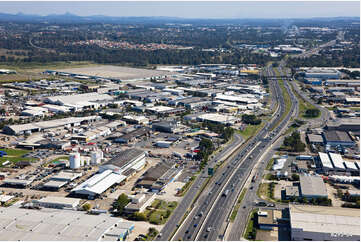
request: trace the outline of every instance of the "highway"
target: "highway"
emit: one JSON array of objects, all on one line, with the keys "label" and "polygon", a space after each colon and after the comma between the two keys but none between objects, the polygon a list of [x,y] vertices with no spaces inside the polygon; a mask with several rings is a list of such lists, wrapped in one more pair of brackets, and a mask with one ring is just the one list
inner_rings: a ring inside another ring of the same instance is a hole
[{"label": "highway", "polygon": [[[297,98],[294,97],[287,82],[285,82],[285,86],[291,98],[292,104],[291,112],[286,115],[285,119],[280,122],[266,139],[264,135],[268,133],[268,127],[272,127],[274,122],[277,122],[279,117],[285,112],[285,105],[281,90],[277,81],[274,81],[278,90],[276,94],[277,99],[279,100],[281,105],[276,118],[271,121],[269,126],[264,130],[265,134],[262,130],[256,137],[256,140],[260,140],[252,152],[248,154],[245,160],[240,163],[240,165],[235,173],[231,178],[224,190],[232,191],[226,196],[220,194],[217,203],[212,211],[208,216],[209,218],[197,236],[197,240],[212,240],[223,239],[229,216],[233,206],[236,202],[245,182],[259,158],[265,151],[280,135],[282,130],[286,128],[288,122],[295,111],[297,112]],[[254,189],[252,193],[257,193]]]},{"label": "highway", "polygon": [[[268,162],[273,156],[278,148],[282,145],[284,138],[281,134],[283,132],[279,132],[278,136],[276,137],[277,141],[272,144],[263,154],[254,170],[252,176],[256,176],[261,179],[256,179],[255,182],[250,182],[248,179],[248,188],[246,193],[241,203],[236,217],[233,223],[229,227],[226,233],[226,240],[232,241],[236,241],[241,240],[248,221],[247,217],[255,206],[255,203],[262,201],[268,204],[268,202],[258,197],[256,192],[259,186]],[[296,117],[298,116],[298,101],[294,94],[287,89],[289,94],[291,98],[292,104],[291,110],[293,110],[291,116]],[[282,204],[275,204],[275,207],[271,209],[280,209],[288,207],[288,205]],[[283,71],[279,69],[280,73]]]},{"label": "highway", "polygon": [[[171,216],[166,224],[161,231],[160,236],[158,236],[156,240],[164,241],[169,240],[172,238],[173,233],[181,222],[181,220],[188,209],[191,207],[192,203],[198,192],[200,187],[205,183],[208,177],[201,173],[195,180],[184,197],[173,212]],[[232,142],[221,151],[215,155],[215,157],[209,161],[209,163],[204,169],[204,171],[208,171],[208,167],[213,167],[217,162],[225,160],[232,152],[242,144],[243,139],[240,135],[236,133]]]},{"label": "highway", "polygon": [[[260,154],[273,143],[283,128],[285,128],[293,112],[289,113],[284,120],[279,123],[271,133],[269,128],[277,123],[278,119],[285,111],[285,105],[281,90],[277,81],[271,81],[269,84],[273,86],[275,91],[273,96],[280,104],[274,117],[256,136],[251,138],[243,148],[238,151],[237,155],[221,168],[221,172],[217,172],[211,184],[202,193],[190,214],[179,229],[174,237],[175,240],[215,240],[223,238],[225,228],[227,224],[227,219],[231,209],[251,171]],[[292,110],[296,110],[297,99],[293,98],[293,106]],[[285,86],[289,93],[292,93],[287,83]],[[268,72],[273,72],[271,68],[268,68]],[[227,195],[221,195],[227,193]]]}]

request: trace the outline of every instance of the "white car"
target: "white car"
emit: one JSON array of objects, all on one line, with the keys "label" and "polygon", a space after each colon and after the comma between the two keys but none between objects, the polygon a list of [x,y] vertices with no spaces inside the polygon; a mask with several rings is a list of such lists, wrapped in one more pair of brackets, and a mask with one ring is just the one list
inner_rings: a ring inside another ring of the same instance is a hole
[{"label": "white car", "polygon": [[211,231],[211,227],[208,227],[206,231],[209,232]]}]

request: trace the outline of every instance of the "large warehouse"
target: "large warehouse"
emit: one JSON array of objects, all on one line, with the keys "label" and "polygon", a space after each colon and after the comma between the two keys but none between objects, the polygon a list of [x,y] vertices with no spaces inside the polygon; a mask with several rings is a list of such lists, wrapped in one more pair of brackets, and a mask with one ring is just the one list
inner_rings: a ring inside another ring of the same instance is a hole
[{"label": "large warehouse", "polygon": [[31,210],[23,209],[11,206],[6,208],[0,207],[0,240],[7,241],[93,241],[126,240],[127,236],[134,228],[134,224],[127,222],[120,218],[114,217],[107,215],[101,215],[96,216],[87,214],[82,211],[76,211],[64,209],[60,210],[44,208],[41,210]]},{"label": "large warehouse", "polygon": [[94,92],[91,93],[86,93],[73,95],[69,95],[57,96],[48,97],[43,101],[46,103],[64,106],[71,108],[76,111],[85,108],[98,108],[100,104],[96,102],[102,101],[105,102],[105,101],[109,101],[109,102],[113,100],[113,97],[110,96],[106,94],[101,94]]},{"label": "large warehouse", "polygon": [[136,149],[129,149],[120,153],[116,156],[100,167],[98,173],[93,176],[73,189],[72,192],[75,195],[85,196],[91,199],[95,198],[114,185],[119,184],[124,181],[133,174],[141,170],[144,166],[146,162],[145,153],[144,151]]},{"label": "large warehouse", "polygon": [[325,185],[321,177],[319,176],[304,175],[300,175],[300,184],[301,196],[307,198],[307,199],[316,198],[320,198],[324,197],[327,198],[328,196],[327,190]]},{"label": "large warehouse", "polygon": [[83,123],[86,122],[90,122],[95,121],[102,118],[99,116],[89,116],[87,117],[73,117],[54,120],[37,122],[33,123],[14,125],[5,126],[3,129],[3,132],[10,135],[14,135],[23,134],[27,132],[40,132],[40,131],[49,129],[54,128],[69,126],[78,126]]},{"label": "large warehouse", "polygon": [[308,205],[298,205],[290,204],[289,208],[290,212],[291,236],[291,240],[300,241],[308,240],[321,241],[360,241],[360,213],[359,209],[335,207],[312,206]]}]

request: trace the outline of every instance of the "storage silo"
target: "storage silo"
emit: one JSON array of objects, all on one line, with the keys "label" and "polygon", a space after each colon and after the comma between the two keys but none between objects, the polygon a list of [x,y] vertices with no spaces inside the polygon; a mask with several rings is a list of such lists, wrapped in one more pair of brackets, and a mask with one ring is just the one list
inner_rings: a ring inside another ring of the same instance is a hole
[{"label": "storage silo", "polygon": [[100,163],[100,159],[99,154],[97,151],[95,151],[91,153],[91,163],[92,165],[96,165]]},{"label": "storage silo", "polygon": [[81,163],[80,162],[80,154],[78,153],[71,153],[69,157],[70,164],[70,168],[73,169],[81,168],[80,167]]}]

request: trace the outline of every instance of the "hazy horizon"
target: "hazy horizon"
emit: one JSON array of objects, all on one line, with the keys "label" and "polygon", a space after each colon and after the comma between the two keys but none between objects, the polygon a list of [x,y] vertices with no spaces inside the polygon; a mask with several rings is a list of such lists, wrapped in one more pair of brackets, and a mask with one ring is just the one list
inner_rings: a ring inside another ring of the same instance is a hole
[{"label": "hazy horizon", "polygon": [[102,15],[112,17],[166,17],[189,18],[215,18],[232,18],[236,19],[249,18],[260,19],[273,18],[277,19],[286,18],[304,18],[349,17],[360,17],[360,2],[356,1],[347,1],[343,2],[327,1],[308,2],[296,1],[281,2],[277,1],[259,1],[251,2],[247,1],[227,2],[187,2],[189,1],[179,2],[170,1],[164,2],[89,2],[85,1],[69,2],[31,2],[0,2],[0,13],[16,14],[19,13],[47,16],[46,15],[71,13],[72,14],[85,17],[87,16]]}]

